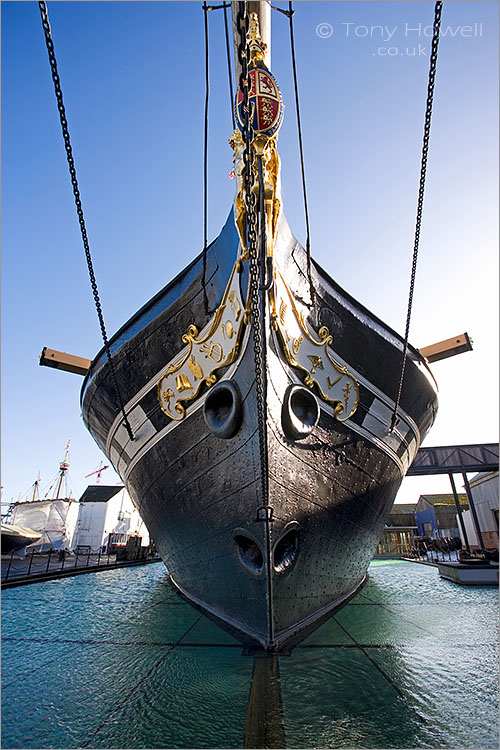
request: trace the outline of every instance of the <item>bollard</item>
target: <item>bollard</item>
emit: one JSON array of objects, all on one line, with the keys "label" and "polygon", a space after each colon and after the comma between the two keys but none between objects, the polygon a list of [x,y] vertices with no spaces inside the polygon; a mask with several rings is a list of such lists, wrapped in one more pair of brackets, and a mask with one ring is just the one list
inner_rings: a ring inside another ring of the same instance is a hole
[{"label": "bollard", "polygon": [[47,563],[46,570],[45,572],[47,573],[49,569],[51,557],[52,552],[52,548],[50,551],[49,549],[49,554]]},{"label": "bollard", "polygon": [[76,568],[78,563],[78,556],[79,554],[77,550],[76,556],[75,563],[74,567]]}]

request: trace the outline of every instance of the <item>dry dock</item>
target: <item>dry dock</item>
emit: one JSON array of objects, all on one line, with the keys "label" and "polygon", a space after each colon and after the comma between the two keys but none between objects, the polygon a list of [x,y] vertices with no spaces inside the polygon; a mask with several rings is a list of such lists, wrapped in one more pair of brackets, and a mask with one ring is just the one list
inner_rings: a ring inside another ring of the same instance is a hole
[{"label": "dry dock", "polygon": [[440,578],[435,567],[381,559],[370,566],[370,577],[362,592],[288,654],[257,663],[259,658],[247,653],[237,641],[177,596],[169,584],[165,567],[161,564],[110,570],[9,589],[2,593],[2,748],[188,748],[283,747],[498,748],[498,593],[493,587],[460,586]]}]

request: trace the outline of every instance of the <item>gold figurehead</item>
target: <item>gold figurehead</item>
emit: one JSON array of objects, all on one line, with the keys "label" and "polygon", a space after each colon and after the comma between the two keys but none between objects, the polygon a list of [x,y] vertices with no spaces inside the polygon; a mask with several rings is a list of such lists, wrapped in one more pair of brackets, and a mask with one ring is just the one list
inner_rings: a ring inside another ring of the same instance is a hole
[{"label": "gold figurehead", "polygon": [[[253,124],[254,136],[252,147],[255,156],[262,158],[264,190],[264,198],[266,217],[267,251],[270,257],[273,253],[273,247],[281,205],[280,159],[277,149],[277,139],[283,105],[277,85],[269,70],[264,63],[264,58],[267,47],[262,41],[257,14],[251,13],[247,39],[250,51],[249,72],[251,83],[249,94],[254,120]],[[246,238],[247,219],[245,197],[243,152],[245,146],[240,129],[236,128],[229,139],[229,143],[233,149],[234,174],[236,179],[235,214],[235,221],[242,247],[241,259],[249,258]],[[266,132],[266,117],[274,117],[273,124],[278,123],[274,130]],[[259,197],[259,187],[258,180],[254,179],[253,188],[258,203]]]}]

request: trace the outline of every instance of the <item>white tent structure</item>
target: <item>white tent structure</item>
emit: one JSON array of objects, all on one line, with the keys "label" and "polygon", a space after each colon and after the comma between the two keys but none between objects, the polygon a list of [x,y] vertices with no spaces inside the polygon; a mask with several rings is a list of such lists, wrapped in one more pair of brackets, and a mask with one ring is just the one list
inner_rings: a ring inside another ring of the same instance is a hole
[{"label": "white tent structure", "polygon": [[[150,543],[148,531],[124,486],[89,485],[79,500],[67,496],[67,482],[66,477],[69,467],[69,449],[70,441],[68,441],[64,460],[60,464],[54,498],[37,499],[40,478],[35,483],[31,500],[19,501],[12,504],[6,522],[8,526],[16,526],[30,529],[41,534],[41,539],[17,552],[23,557],[25,551],[44,552],[64,550],[72,552],[84,547],[88,552],[108,552],[112,546],[125,546],[129,537],[141,537],[140,546],[145,547]],[[100,475],[101,470],[92,473]]]},{"label": "white tent structure", "polygon": [[8,523],[18,526],[30,528],[42,534],[41,539],[29,547],[29,551],[42,552],[51,550],[72,549],[74,543],[76,527],[79,513],[79,503],[74,499],[69,498],[65,499],[45,499],[16,503],[13,508]]}]

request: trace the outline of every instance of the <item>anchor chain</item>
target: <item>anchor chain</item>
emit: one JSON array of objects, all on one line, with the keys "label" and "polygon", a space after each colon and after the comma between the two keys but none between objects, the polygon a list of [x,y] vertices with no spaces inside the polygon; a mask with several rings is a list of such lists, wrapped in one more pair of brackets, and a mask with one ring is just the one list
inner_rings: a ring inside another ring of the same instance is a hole
[{"label": "anchor chain", "polygon": [[264,336],[265,324],[265,295],[260,296],[260,276],[257,239],[257,217],[256,206],[257,200],[253,187],[255,180],[255,157],[252,145],[254,133],[251,121],[251,107],[249,99],[249,75],[248,71],[249,49],[247,38],[249,19],[245,2],[239,2],[237,18],[237,27],[240,38],[237,51],[241,72],[239,79],[239,86],[242,93],[242,109],[244,122],[242,133],[244,144],[243,161],[244,173],[245,202],[247,217],[247,242],[250,270],[250,309],[254,348],[255,374],[257,402],[262,498],[263,503],[267,503],[268,493],[267,419],[266,368],[266,356]]},{"label": "anchor chain", "polygon": [[104,346],[109,364],[114,391],[124,419],[124,423],[130,439],[134,441],[134,435],[125,411],[123,400],[119,388],[118,381],[108,341],[101,304],[94,272],[86,228],[72,149],[60,82],[46,3],[40,0],[39,6],[51,71],[66,153],[75,202],[87,264],[90,281],[97,314]]},{"label": "anchor chain", "polygon": [[415,232],[407,314],[400,377],[396,399],[391,421],[390,430],[394,430],[397,423],[397,414],[401,400],[406,364],[406,359],[408,348],[409,333],[415,282],[419,246],[422,216],[428,156],[431,121],[437,62],[442,8],[443,4],[442,0],[437,0],[435,7],[428,82],[423,141],[421,157],[421,165],[418,196]]}]

